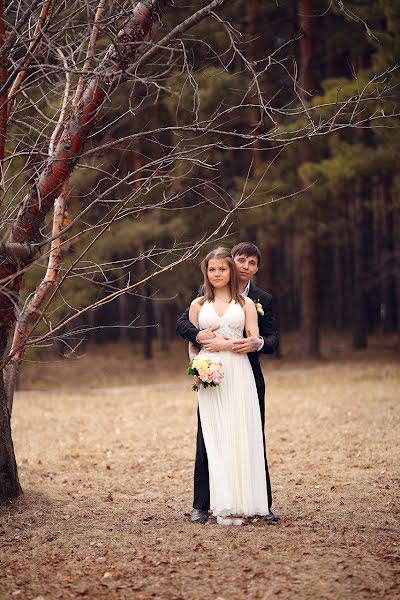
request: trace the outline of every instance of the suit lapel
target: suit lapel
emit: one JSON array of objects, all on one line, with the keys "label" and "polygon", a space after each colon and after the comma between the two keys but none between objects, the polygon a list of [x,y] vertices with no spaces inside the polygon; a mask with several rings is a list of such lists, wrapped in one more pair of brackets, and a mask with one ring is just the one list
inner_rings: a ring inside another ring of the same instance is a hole
[{"label": "suit lapel", "polygon": [[259,289],[251,282],[250,281],[250,286],[248,296],[251,300],[256,301],[259,299]]}]

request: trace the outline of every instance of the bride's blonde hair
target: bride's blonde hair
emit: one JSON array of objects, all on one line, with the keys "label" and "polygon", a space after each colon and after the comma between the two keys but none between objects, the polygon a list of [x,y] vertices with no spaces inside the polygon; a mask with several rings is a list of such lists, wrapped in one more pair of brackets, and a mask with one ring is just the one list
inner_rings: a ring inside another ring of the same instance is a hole
[{"label": "bride's blonde hair", "polygon": [[207,254],[201,263],[201,269],[204,277],[203,288],[203,294],[204,296],[200,302],[202,304],[207,301],[213,301],[215,298],[214,288],[210,283],[207,275],[208,265],[210,260],[215,259],[224,260],[228,265],[230,272],[230,277],[229,286],[231,293],[231,299],[242,306],[244,305],[244,298],[240,295],[238,278],[234,260],[229,249],[223,247],[219,247]]}]

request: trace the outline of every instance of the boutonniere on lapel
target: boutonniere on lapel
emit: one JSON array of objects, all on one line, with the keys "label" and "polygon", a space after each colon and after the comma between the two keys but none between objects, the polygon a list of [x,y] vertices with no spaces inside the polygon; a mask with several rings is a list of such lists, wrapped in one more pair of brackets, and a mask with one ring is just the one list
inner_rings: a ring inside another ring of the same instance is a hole
[{"label": "boutonniere on lapel", "polygon": [[254,301],[254,304],[257,312],[260,316],[264,316],[264,311],[260,302],[259,303],[259,299],[256,300],[258,301]]}]

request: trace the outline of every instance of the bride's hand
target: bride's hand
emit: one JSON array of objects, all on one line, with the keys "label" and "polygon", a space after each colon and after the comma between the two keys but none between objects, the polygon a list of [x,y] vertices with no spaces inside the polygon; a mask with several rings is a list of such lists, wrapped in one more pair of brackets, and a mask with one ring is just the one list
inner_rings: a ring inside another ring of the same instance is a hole
[{"label": "bride's hand", "polygon": [[202,384],[202,382],[200,378],[198,376],[194,375],[193,378],[194,384],[197,385],[198,388],[200,388]]},{"label": "bride's hand", "polygon": [[217,352],[225,350],[231,350],[232,346],[232,339],[227,336],[223,336],[217,335],[212,339],[208,340],[204,343],[202,347],[206,350],[213,352]]}]

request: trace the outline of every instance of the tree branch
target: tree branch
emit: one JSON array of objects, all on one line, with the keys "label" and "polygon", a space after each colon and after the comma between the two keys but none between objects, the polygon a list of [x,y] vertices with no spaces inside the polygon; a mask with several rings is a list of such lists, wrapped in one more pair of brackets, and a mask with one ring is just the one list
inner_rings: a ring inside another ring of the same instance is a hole
[{"label": "tree branch", "polygon": [[[122,54],[114,46],[110,46],[102,65],[102,70],[90,79],[77,106],[73,111],[65,126],[52,157],[48,159],[37,180],[21,204],[8,241],[12,243],[34,242],[40,238],[40,228],[46,216],[73,170],[84,145],[110,89],[117,71],[126,67],[128,61],[135,55],[138,44],[150,31],[155,18],[170,0],[141,0],[135,7],[118,36],[122,43],[123,50]],[[0,307],[1,321],[6,327],[10,326],[14,312],[14,305],[9,299],[17,295],[21,284],[21,278],[17,277],[9,287],[7,294],[0,295]],[[9,261],[0,266],[0,279],[18,269],[18,264]]]},{"label": "tree branch", "polygon": [[178,40],[178,37],[206,18],[209,17],[212,12],[220,7],[226,0],[213,0],[210,4],[199,10],[177,26],[156,44],[154,45],[136,61],[128,71],[130,73],[135,73],[141,67],[148,63],[150,60],[174,41]]}]

